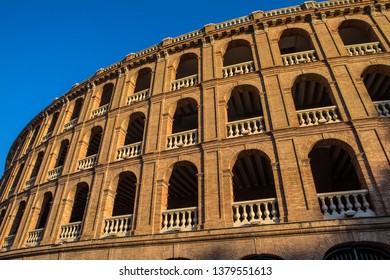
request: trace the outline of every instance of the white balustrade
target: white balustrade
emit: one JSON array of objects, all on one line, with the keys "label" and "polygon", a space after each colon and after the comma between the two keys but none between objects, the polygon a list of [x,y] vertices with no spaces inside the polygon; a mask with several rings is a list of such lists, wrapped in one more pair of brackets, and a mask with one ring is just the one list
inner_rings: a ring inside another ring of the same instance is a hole
[{"label": "white balustrade", "polygon": [[345,46],[347,49],[350,55],[351,56],[366,55],[364,54],[378,53],[382,52],[381,48],[379,46],[379,42],[372,42],[368,43],[352,45]]},{"label": "white balustrade", "polygon": [[92,118],[93,118],[105,115],[108,111],[109,104],[107,104],[105,105],[100,107],[92,111]]},{"label": "white balustrade", "polygon": [[336,192],[328,193],[322,193],[318,194],[319,201],[321,209],[325,219],[336,219],[352,217],[371,217],[376,216],[375,212],[371,208],[370,204],[367,198],[368,190],[355,190],[353,191]]},{"label": "white balustrade", "polygon": [[132,225],[133,215],[125,215],[121,216],[117,216],[105,219],[105,223],[104,232],[103,236],[112,236],[110,235],[119,236],[125,236],[129,235],[132,228]]},{"label": "white balustrade", "polygon": [[50,132],[49,132],[43,137],[42,142],[43,143],[47,141],[52,137],[53,133],[52,131]]},{"label": "white balustrade", "polygon": [[125,147],[118,148],[117,153],[117,159],[120,160],[121,160],[134,157],[141,155],[141,146],[142,142],[139,142],[128,145],[124,146]]},{"label": "white balustrade", "polygon": [[256,117],[254,118],[240,120],[227,123],[227,137],[230,138],[241,136],[248,135],[263,133],[265,132],[263,122],[263,117]]},{"label": "white balustrade", "polygon": [[251,21],[253,17],[250,15],[248,16],[246,16],[234,19],[220,23],[215,25],[215,28],[216,30],[224,28],[233,26],[238,24],[245,23]]},{"label": "white balustrade", "polygon": [[5,251],[11,250],[10,249],[14,242],[15,238],[16,235],[11,235],[9,236],[4,238],[4,242],[2,246],[2,250]]},{"label": "white balustrade", "polygon": [[78,118],[76,118],[72,120],[71,121],[64,125],[64,131],[67,131],[71,129],[77,124]]},{"label": "white balustrade", "polygon": [[81,232],[82,222],[75,222],[70,224],[62,225],[61,228],[60,239],[64,241],[74,241],[78,240],[81,234]]},{"label": "white balustrade", "polygon": [[48,172],[48,180],[51,181],[56,179],[60,177],[62,173],[63,167],[64,166],[59,166],[61,167],[58,167]]},{"label": "white balustrade", "polygon": [[177,133],[171,135],[167,137],[167,149],[171,149],[193,145],[197,144],[198,138],[198,129],[193,129],[195,130],[191,130]]},{"label": "white balustrade", "polygon": [[255,70],[253,61],[248,61],[250,62],[238,63],[240,64],[231,65],[223,67],[223,76],[224,78],[229,77],[236,75],[241,74],[252,72]]},{"label": "white balustrade", "polygon": [[174,43],[186,40],[187,39],[195,37],[203,34],[202,30],[198,30],[196,31],[190,32],[180,36],[173,38],[172,41]]},{"label": "white balustrade", "polygon": [[159,49],[159,47],[160,46],[157,45],[153,46],[149,48],[145,49],[134,54],[135,59],[136,58],[144,55],[150,54],[150,53],[155,51]]},{"label": "white balustrade", "polygon": [[279,223],[278,212],[276,202],[276,198],[271,198],[269,199],[265,199],[249,201],[235,202],[232,204],[233,212],[233,216],[234,226],[237,227],[245,225],[268,224]]},{"label": "white balustrade", "polygon": [[329,1],[321,2],[315,3],[317,2],[312,2],[313,6],[316,8],[321,8],[335,6],[346,4],[351,4],[356,3],[357,0],[338,0],[334,1]]},{"label": "white balustrade", "polygon": [[79,160],[78,165],[78,170],[83,170],[92,168],[96,165],[97,161],[97,155],[93,155],[88,157],[87,157],[83,159]]},{"label": "white balustrade", "polygon": [[28,238],[26,244],[28,246],[35,246],[39,245],[39,244],[43,237],[44,229],[42,228],[43,229],[39,229],[29,232],[28,234]]},{"label": "white balustrade", "polygon": [[325,107],[310,109],[308,109],[297,111],[298,119],[301,127],[322,124],[326,124],[340,122],[339,118],[336,112],[337,107],[335,106],[328,106],[330,107]]},{"label": "white balustrade", "polygon": [[190,207],[192,208],[187,208],[168,210],[162,211],[162,232],[173,231],[193,231],[197,229],[197,213],[198,207]]},{"label": "white balustrade", "polygon": [[315,55],[315,51],[313,50],[309,50],[307,51],[299,52],[295,53],[291,53],[282,55],[282,58],[285,66],[298,64],[303,63],[313,62],[317,60],[316,56]]},{"label": "white balustrade", "polygon": [[29,179],[26,183],[25,189],[27,190],[31,188],[35,185],[36,177],[32,177],[34,178]]},{"label": "white balustrade", "polygon": [[264,13],[264,17],[268,17],[282,15],[297,12],[301,11],[303,9],[299,6],[294,6],[290,7],[274,10],[269,11]]},{"label": "white balustrade", "polygon": [[134,94],[129,96],[127,101],[127,105],[131,105],[131,104],[145,100],[148,98],[149,98],[149,89],[146,89],[135,93]]},{"label": "white balustrade", "polygon": [[191,76],[190,76],[179,79],[172,82],[171,89],[173,91],[178,90],[182,88],[185,88],[193,86],[198,84],[198,75],[196,74]]},{"label": "white balustrade", "polygon": [[379,117],[390,117],[390,100],[386,100],[382,101],[377,101],[373,102],[374,105],[378,113]]}]

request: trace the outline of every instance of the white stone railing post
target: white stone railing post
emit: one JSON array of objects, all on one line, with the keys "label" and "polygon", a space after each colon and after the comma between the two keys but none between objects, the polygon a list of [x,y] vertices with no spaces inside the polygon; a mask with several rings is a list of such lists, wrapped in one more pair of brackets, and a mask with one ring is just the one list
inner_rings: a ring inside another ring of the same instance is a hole
[{"label": "white stone railing post", "polygon": [[263,117],[257,117],[253,118],[241,120],[240,120],[227,123],[227,137],[230,138],[241,136],[248,135],[256,134],[265,132],[263,123],[264,121]]},{"label": "white stone railing post", "polygon": [[34,177],[30,179],[26,182],[25,190],[27,190],[31,188],[35,185],[36,177]]},{"label": "white stone railing post", "polygon": [[121,160],[134,157],[141,155],[141,152],[142,142],[139,142],[135,143],[118,148],[117,153],[117,160]]},{"label": "white stone railing post", "polygon": [[67,131],[71,129],[77,124],[78,118],[76,118],[72,120],[64,125],[64,131]]},{"label": "white stone railing post", "polygon": [[378,113],[378,116],[381,117],[390,117],[390,100],[385,100],[383,101],[377,101],[373,102],[374,105]]},{"label": "white stone railing post", "polygon": [[104,105],[92,111],[92,117],[90,118],[93,118],[105,115],[108,111],[109,104],[105,104],[107,105]]},{"label": "white stone railing post", "polygon": [[83,170],[92,168],[96,165],[97,161],[97,155],[93,155],[88,157],[87,157],[78,161],[78,170]]},{"label": "white stone railing post", "polygon": [[173,91],[178,90],[182,88],[185,88],[193,86],[198,84],[198,75],[197,74],[179,79],[178,79],[172,82],[171,86],[171,90]]},{"label": "white stone railing post", "polygon": [[147,99],[148,97],[149,99],[149,89],[148,89],[141,91],[137,92],[132,95],[128,96],[127,103],[127,105],[131,105],[131,104],[139,102]]},{"label": "white stone railing post", "polygon": [[48,172],[48,180],[51,181],[56,179],[60,177],[62,173],[63,167],[64,166],[60,166]]},{"label": "white stone railing post", "polygon": [[371,208],[372,208],[367,198],[368,190],[359,190],[339,192],[326,193],[322,193],[318,194],[318,197],[321,209],[325,219],[339,219],[351,217],[372,217],[377,215]]},{"label": "white stone railing post", "polygon": [[62,225],[61,228],[60,239],[64,241],[74,241],[78,240],[81,234],[81,232],[82,222],[75,222],[70,224]]},{"label": "white stone railing post", "polygon": [[286,54],[282,55],[282,58],[285,66],[298,64],[303,63],[313,62],[317,60],[314,50],[310,50],[301,52]]},{"label": "white stone railing post", "polygon": [[350,55],[350,56],[354,56],[363,55],[374,53],[378,53],[382,52],[382,51],[379,45],[381,43],[377,42],[368,42],[370,43],[357,44],[353,45],[349,45],[345,46],[348,51]]},{"label": "white stone railing post", "polygon": [[129,215],[117,216],[105,219],[105,224],[103,236],[109,236],[113,235],[118,236],[125,236],[129,235],[132,228],[133,215]]},{"label": "white stone railing post", "polygon": [[331,123],[340,122],[339,118],[336,111],[338,107],[334,106],[330,106],[328,107],[324,107],[318,108],[308,109],[297,111],[298,119],[301,127],[322,124],[327,124]]},{"label": "white stone railing post", "polygon": [[196,129],[192,130],[176,133],[168,136],[167,139],[167,149],[171,149],[193,145],[197,144],[198,140],[198,131],[199,130]]},{"label": "white stone railing post", "polygon": [[5,251],[11,250],[10,249],[14,242],[15,238],[16,235],[9,235],[9,236],[4,238],[4,242],[2,246],[2,250]]},{"label": "white stone railing post", "polygon": [[162,211],[162,232],[173,231],[194,231],[197,229],[198,215],[197,210],[198,212],[198,207],[191,207],[187,208],[168,210]]},{"label": "white stone railing post", "polygon": [[28,238],[26,244],[28,246],[35,246],[39,245],[39,244],[43,237],[44,229],[42,228],[43,229],[39,229],[29,232],[28,234]]},{"label": "white stone railing post", "polygon": [[235,202],[232,204],[233,212],[233,216],[234,226],[237,227],[245,225],[268,224],[279,223],[278,213],[278,209],[276,203],[276,198],[265,199],[248,201]]},{"label": "white stone railing post", "polygon": [[233,76],[235,75],[249,73],[254,71],[255,70],[253,61],[250,61],[246,62],[233,65],[226,66],[222,68],[223,72],[223,76],[224,78]]}]

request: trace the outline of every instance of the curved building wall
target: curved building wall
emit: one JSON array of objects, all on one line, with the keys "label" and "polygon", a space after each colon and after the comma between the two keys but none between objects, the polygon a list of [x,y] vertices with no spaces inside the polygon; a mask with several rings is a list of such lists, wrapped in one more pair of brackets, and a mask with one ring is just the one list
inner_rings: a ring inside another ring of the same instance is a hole
[{"label": "curved building wall", "polygon": [[266,12],[255,12],[248,16],[217,24],[206,25],[203,29],[174,38],[169,38],[150,48],[128,56],[122,61],[103,69],[56,100],[28,124],[11,147],[0,189],[0,259],[240,259],[273,257],[287,259],[318,259],[337,256],[337,250],[355,252],[372,249],[385,259],[389,252],[390,108],[389,1],[348,0],[350,1],[308,2],[303,5]]}]

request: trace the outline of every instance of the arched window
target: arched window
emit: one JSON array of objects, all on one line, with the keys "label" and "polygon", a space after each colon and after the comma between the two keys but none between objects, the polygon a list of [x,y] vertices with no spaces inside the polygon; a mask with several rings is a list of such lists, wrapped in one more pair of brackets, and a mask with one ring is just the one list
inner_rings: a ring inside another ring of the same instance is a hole
[{"label": "arched window", "polygon": [[313,44],[311,40],[310,36],[307,31],[297,28],[290,28],[285,30],[284,30],[279,40],[279,46],[283,61],[285,65],[290,65],[309,62],[315,61],[317,60]]},{"label": "arched window", "polygon": [[72,114],[71,119],[71,120],[75,120],[79,118],[83,105],[84,99],[82,98],[80,98],[76,100]]},{"label": "arched window", "polygon": [[100,147],[102,136],[103,131],[101,127],[99,126],[97,127],[95,127],[92,129],[89,143],[86,156],[88,157],[94,155],[98,154]]},{"label": "arched window", "polygon": [[362,189],[364,182],[360,181],[357,171],[350,154],[345,148],[347,145],[340,141],[323,140],[318,142],[313,148],[309,154],[311,168],[316,189],[318,195],[321,208],[325,218],[341,218],[350,217],[375,216],[370,203],[367,189]]},{"label": "arched window", "polygon": [[62,141],[61,144],[57,160],[55,167],[56,168],[63,166],[64,166],[66,158],[69,148],[69,140],[66,139]]},{"label": "arched window", "polygon": [[176,90],[198,84],[198,58],[196,54],[192,53],[188,53],[181,56],[180,59],[176,72],[175,79],[172,83],[172,90]]},{"label": "arched window", "polygon": [[381,52],[380,42],[377,36],[369,23],[361,20],[351,19],[342,22],[338,29],[341,38],[350,55],[352,56],[357,55],[363,55],[373,53]]},{"label": "arched window", "polygon": [[103,88],[103,91],[101,96],[100,103],[99,107],[105,106],[111,102],[112,95],[114,87],[115,86],[111,83],[108,83],[110,84],[106,84]]},{"label": "arched window", "polygon": [[79,222],[83,221],[89,193],[89,188],[87,184],[85,183],[81,183],[77,185],[77,187],[74,199],[72,211],[69,223]]},{"label": "arched window", "polygon": [[30,179],[32,179],[36,177],[37,177],[38,174],[43,160],[44,154],[44,152],[40,152],[37,157],[35,163],[34,167],[31,174]]},{"label": "arched window", "polygon": [[134,93],[140,92],[150,88],[151,82],[152,72],[150,68],[144,68],[140,70],[139,70],[136,82],[135,84]]},{"label": "arched window", "polygon": [[248,41],[242,40],[234,40],[229,42],[229,43],[223,57],[223,76],[228,77],[239,74],[249,73],[254,71],[254,67],[253,58],[251,47]]},{"label": "arched window", "polygon": [[269,161],[260,151],[254,150],[245,150],[239,154],[232,171],[233,175],[233,193],[234,197],[233,210],[233,218],[235,226],[239,226],[256,223],[272,223],[279,222],[276,200],[276,193],[272,169]]},{"label": "arched window", "polygon": [[172,135],[168,136],[167,143],[168,149],[177,148],[184,146],[194,145],[197,143],[198,135],[198,104],[194,99],[190,98],[185,98],[178,101],[173,119],[172,128]]},{"label": "arched window", "polygon": [[390,66],[386,65],[372,65],[367,68],[362,74],[363,81],[371,98],[378,113],[378,116],[383,117],[390,117]]},{"label": "arched window", "polygon": [[324,256],[324,260],[390,260],[390,253],[382,249],[367,245],[363,243],[362,245],[358,244],[342,246],[337,246],[329,250]]},{"label": "arched window", "polygon": [[178,162],[174,165],[169,181],[169,184],[166,205],[162,213],[162,231],[179,230],[196,230],[198,210],[198,182],[197,175],[198,171],[196,167],[193,163],[186,161]]},{"label": "arched window", "polygon": [[9,236],[16,235],[20,226],[21,220],[22,220],[26,205],[26,203],[27,202],[24,201],[20,202],[18,210],[12,225],[11,229],[9,233]]},{"label": "arched window", "polygon": [[143,113],[135,113],[130,116],[130,118],[124,144],[125,146],[139,142],[143,140],[144,129],[145,123],[145,117]]},{"label": "arched window", "polygon": [[14,194],[14,193],[16,189],[19,184],[19,182],[21,178],[22,173],[24,169],[25,163],[23,162],[19,167],[18,171],[15,177],[11,188],[9,192],[8,197]]},{"label": "arched window", "polygon": [[26,152],[27,152],[32,149],[35,143],[35,141],[38,135],[40,128],[40,126],[37,126],[34,131],[33,136],[31,138]]},{"label": "arched window", "polygon": [[292,91],[294,102],[300,126],[307,126],[330,123],[336,122],[340,122],[337,112],[337,107],[335,106],[328,81],[322,76],[315,74],[304,74],[297,77],[293,86]]},{"label": "arched window", "polygon": [[51,209],[52,203],[53,198],[51,192],[46,192],[44,195],[44,199],[41,207],[41,211],[35,229],[41,229],[45,228],[48,218]]},{"label": "arched window", "polygon": [[231,96],[227,104],[228,109],[227,110],[228,119],[227,130],[227,134],[229,138],[234,137],[241,136],[249,134],[255,134],[264,132],[265,129],[264,124],[263,113],[260,99],[258,90],[251,86],[240,86],[233,89]]},{"label": "arched window", "polygon": [[52,119],[50,125],[48,129],[47,135],[53,134],[52,133],[54,130],[59,117],[59,112],[57,112],[53,114]]}]

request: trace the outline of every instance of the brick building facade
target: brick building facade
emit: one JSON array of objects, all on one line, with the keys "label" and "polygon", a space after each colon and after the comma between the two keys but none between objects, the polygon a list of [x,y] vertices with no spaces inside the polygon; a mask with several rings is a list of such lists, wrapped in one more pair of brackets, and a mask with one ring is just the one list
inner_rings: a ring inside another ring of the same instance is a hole
[{"label": "brick building facade", "polygon": [[15,141],[9,153],[0,187],[0,259],[257,259],[390,258],[390,46],[390,1],[347,0],[323,2],[306,2],[302,5],[266,12],[254,12],[248,16],[217,24],[210,24],[199,30],[174,38],[169,38],[156,45],[128,57],[98,72],[57,99],[30,122]]}]

